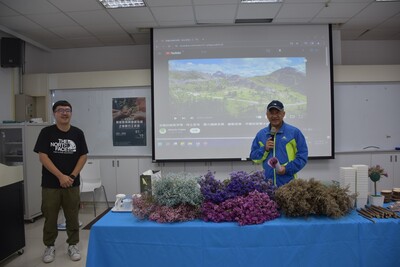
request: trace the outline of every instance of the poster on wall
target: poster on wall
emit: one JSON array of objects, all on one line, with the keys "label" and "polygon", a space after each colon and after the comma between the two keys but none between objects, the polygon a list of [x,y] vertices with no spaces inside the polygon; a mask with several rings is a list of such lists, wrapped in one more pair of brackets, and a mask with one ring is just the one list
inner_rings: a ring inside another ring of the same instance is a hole
[{"label": "poster on wall", "polygon": [[126,97],[124,98],[113,98],[112,101],[113,135],[113,146],[146,146],[146,97]]}]

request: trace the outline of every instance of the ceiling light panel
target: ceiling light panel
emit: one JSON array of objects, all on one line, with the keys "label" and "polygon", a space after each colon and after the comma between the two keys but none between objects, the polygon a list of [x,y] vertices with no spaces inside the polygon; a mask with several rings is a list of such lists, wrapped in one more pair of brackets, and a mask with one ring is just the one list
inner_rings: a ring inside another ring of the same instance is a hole
[{"label": "ceiling light panel", "polygon": [[142,0],[99,0],[100,3],[106,8],[123,8],[140,7],[144,7],[145,5],[144,1]]},{"label": "ceiling light panel", "polygon": [[241,3],[244,4],[248,4],[263,3],[278,3],[283,1],[281,0],[241,0]]}]

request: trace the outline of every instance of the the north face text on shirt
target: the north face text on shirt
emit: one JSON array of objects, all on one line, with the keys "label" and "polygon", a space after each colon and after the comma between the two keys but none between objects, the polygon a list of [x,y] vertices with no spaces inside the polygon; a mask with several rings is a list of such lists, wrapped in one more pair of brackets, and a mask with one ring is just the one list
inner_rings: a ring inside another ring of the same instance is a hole
[{"label": "the north face text on shirt", "polygon": [[72,140],[66,139],[58,139],[58,142],[50,142],[50,147],[53,147],[54,149],[54,153],[71,154],[75,152],[76,152],[76,145]]}]

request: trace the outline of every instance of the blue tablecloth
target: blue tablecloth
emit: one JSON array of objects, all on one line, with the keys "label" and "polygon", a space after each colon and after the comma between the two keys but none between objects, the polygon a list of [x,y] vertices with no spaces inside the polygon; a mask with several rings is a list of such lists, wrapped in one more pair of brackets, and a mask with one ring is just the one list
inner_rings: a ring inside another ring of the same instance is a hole
[{"label": "blue tablecloth", "polygon": [[263,266],[352,266],[384,266],[389,267],[400,266],[400,219],[375,219],[375,223],[361,217],[354,210],[351,214],[339,219],[333,219],[324,217],[292,218],[281,217],[260,225],[240,226],[234,223],[212,223],[200,221],[194,221],[182,223],[163,224],[147,221],[140,221],[130,213],[114,213],[110,211],[93,226],[90,232],[87,261],[87,267],[136,266],[163,266],[183,267],[194,266],[242,267]]}]

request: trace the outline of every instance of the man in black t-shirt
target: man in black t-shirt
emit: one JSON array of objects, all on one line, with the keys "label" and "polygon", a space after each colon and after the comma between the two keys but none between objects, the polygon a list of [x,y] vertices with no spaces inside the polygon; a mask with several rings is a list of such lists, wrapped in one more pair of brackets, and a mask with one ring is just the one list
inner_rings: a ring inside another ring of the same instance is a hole
[{"label": "man in black t-shirt", "polygon": [[72,105],[68,102],[64,100],[56,102],[53,106],[53,113],[57,124],[46,127],[40,132],[35,146],[34,151],[39,154],[39,158],[42,165],[42,212],[45,219],[43,230],[43,241],[46,247],[42,260],[46,263],[52,262],[55,258],[55,241],[58,235],[57,222],[60,208],[62,207],[66,221],[68,253],[72,261],[77,261],[81,259],[80,253],[76,245],[79,241],[79,218],[80,192],[79,188],[80,182],[80,172],[86,162],[88,150],[83,131],[78,128],[71,125],[70,123],[72,111]]}]

